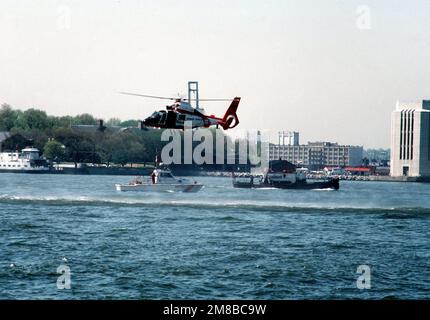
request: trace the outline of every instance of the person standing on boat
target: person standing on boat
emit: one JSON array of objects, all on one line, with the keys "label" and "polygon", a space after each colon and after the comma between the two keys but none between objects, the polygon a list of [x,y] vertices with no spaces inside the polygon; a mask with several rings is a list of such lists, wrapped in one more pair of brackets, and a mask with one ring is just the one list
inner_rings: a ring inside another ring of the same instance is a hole
[{"label": "person standing on boat", "polygon": [[153,173],[154,175],[154,184],[157,184],[159,179],[159,171],[158,173],[157,169],[154,169]]}]

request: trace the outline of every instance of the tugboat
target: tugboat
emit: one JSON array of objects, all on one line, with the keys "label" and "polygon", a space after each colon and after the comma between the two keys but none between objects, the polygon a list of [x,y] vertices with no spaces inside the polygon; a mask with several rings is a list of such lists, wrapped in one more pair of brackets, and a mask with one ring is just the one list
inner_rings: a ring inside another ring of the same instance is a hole
[{"label": "tugboat", "polygon": [[301,168],[298,168],[290,162],[283,160],[269,161],[269,168],[266,168],[262,174],[254,175],[250,174],[242,175],[238,175],[232,174],[233,180],[233,187],[238,188],[269,188],[292,189],[329,189],[338,190],[340,186],[339,183],[339,178],[335,177],[322,181],[308,182],[306,178],[306,171]]},{"label": "tugboat", "polygon": [[132,180],[129,184],[116,184],[116,191],[131,191],[154,192],[180,192],[195,193],[199,191],[203,188],[203,185],[194,181],[187,179],[174,177],[170,170],[166,169],[161,169],[155,168],[149,177],[137,177]]}]

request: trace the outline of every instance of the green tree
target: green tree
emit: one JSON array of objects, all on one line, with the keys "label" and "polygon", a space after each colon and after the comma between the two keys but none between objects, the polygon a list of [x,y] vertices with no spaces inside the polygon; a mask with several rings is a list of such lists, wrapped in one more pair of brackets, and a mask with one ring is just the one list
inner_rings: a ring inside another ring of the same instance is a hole
[{"label": "green tree", "polygon": [[48,140],[47,130],[32,129],[32,130],[27,131],[23,132],[23,135],[29,139],[32,143],[32,145],[40,150],[44,150],[43,149]]},{"label": "green tree", "polygon": [[76,168],[78,162],[98,162],[95,156],[95,146],[93,142],[86,137],[75,135],[74,136],[70,136],[65,139],[64,144],[66,147],[66,157],[70,160],[75,163]]},{"label": "green tree", "polygon": [[75,163],[75,167],[77,167],[77,163],[82,162],[89,162],[98,163],[100,160],[96,151],[96,143],[92,136],[88,134],[78,134],[74,132],[69,128],[60,128],[53,130],[53,137],[65,146],[65,160],[70,161]]},{"label": "green tree", "polygon": [[106,150],[108,149],[110,154],[110,158],[112,162],[119,164],[123,166],[128,163],[132,164],[135,163],[145,163],[146,152],[145,145],[139,138],[136,134],[129,132],[123,132],[121,133],[117,133],[111,136],[106,142]]},{"label": "green tree", "polygon": [[45,144],[44,149],[44,156],[48,159],[59,162],[60,161],[64,160],[65,156],[65,146],[63,145],[59,142],[54,140],[50,140]]},{"label": "green tree", "polygon": [[48,116],[48,124],[50,128],[57,128],[68,127],[72,124],[73,118],[74,117],[68,116],[57,117],[55,116]]},{"label": "green tree", "polygon": [[72,121],[74,123],[72,124],[81,125],[92,125],[96,124],[97,121],[96,120],[93,116],[87,113],[85,113],[74,117]]},{"label": "green tree", "polygon": [[127,120],[120,123],[121,128],[122,127],[136,127],[138,126],[138,122],[140,121],[137,120]]},{"label": "green tree", "polygon": [[110,118],[106,123],[107,126],[120,126],[121,122],[122,121],[118,118]]},{"label": "green tree", "polygon": [[18,113],[12,109],[10,105],[6,104],[3,104],[0,110],[0,131],[9,131],[14,127],[16,122],[18,118]]},{"label": "green tree", "polygon": [[25,130],[37,129],[41,130],[45,130],[49,128],[49,123],[47,114],[43,111],[31,108],[21,113],[18,113],[18,117],[16,123],[16,127]]},{"label": "green tree", "polygon": [[133,141],[128,144],[128,152],[127,157],[128,155],[128,162],[132,164],[135,163],[144,163],[146,158],[145,156],[146,150],[143,144],[137,141]]},{"label": "green tree", "polygon": [[133,131],[133,135],[135,135],[139,142],[144,145],[145,151],[143,154],[143,163],[150,162],[154,162],[156,155],[160,156],[161,151],[163,147],[167,142],[162,142],[161,139],[162,130],[154,130],[150,129],[147,131]]}]

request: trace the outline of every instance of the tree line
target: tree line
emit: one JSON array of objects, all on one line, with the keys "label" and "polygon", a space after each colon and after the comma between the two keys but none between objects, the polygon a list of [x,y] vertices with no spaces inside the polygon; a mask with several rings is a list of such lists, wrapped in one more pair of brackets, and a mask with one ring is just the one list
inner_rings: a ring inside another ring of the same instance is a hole
[{"label": "tree line", "polygon": [[[14,132],[19,131],[23,131],[27,132],[33,130],[46,130],[58,128],[70,127],[72,125],[94,125],[97,123],[97,119],[90,114],[86,113],[75,116],[56,116],[48,115],[45,111],[33,108],[28,109],[24,111],[20,110],[14,109],[8,104],[2,104],[0,111],[0,131],[10,131]],[[117,118],[111,118],[106,123],[106,125],[111,126],[130,127],[137,126],[139,120],[132,120],[122,121]]]},{"label": "tree line", "polygon": [[98,120],[90,114],[83,114],[75,116],[56,116],[48,115],[45,111],[33,108],[22,111],[13,108],[9,105],[3,104],[0,109],[0,131],[7,131],[13,134],[24,137],[24,141],[12,138],[8,145],[4,145],[3,149],[15,150],[24,148],[29,140],[34,147],[42,151],[45,157],[55,162],[70,162],[79,163],[84,162],[109,165],[113,163],[121,165],[137,163],[145,163],[154,161],[157,151],[159,152],[163,146],[160,138],[161,134],[160,130],[153,130],[141,131],[137,129],[138,120],[130,120],[124,121],[114,118],[105,122],[106,127],[115,126],[125,128],[137,128],[128,130],[102,130],[84,131],[78,130],[72,125],[98,125]]}]

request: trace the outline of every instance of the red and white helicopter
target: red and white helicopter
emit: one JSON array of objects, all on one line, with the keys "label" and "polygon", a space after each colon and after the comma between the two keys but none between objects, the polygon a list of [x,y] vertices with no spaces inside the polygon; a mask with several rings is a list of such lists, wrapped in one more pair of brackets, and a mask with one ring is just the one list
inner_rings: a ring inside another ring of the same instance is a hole
[{"label": "red and white helicopter", "polygon": [[[122,94],[158,99],[169,100],[173,100],[174,104],[166,106],[166,110],[157,111],[143,121],[143,125],[148,127],[170,129],[185,129],[185,124],[190,123],[192,128],[198,128],[202,127],[207,128],[211,126],[220,126],[225,130],[231,129],[235,127],[240,123],[236,113],[240,102],[241,97],[235,97],[232,101],[224,116],[222,118],[211,115],[206,115],[203,108],[202,110],[199,106],[199,101],[231,101],[231,99],[199,99],[197,82],[190,81],[188,84],[188,99],[182,98],[163,97],[126,92],[119,92]],[[196,108],[192,106],[191,101],[195,101]]]}]

